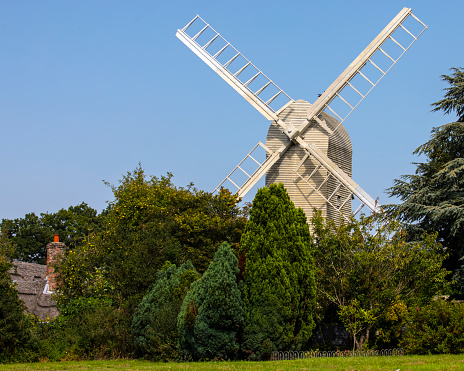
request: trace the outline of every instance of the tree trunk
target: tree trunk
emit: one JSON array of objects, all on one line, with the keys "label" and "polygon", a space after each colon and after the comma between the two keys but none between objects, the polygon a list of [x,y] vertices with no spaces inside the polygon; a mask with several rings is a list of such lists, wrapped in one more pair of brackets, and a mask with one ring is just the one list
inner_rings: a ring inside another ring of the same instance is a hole
[{"label": "tree trunk", "polygon": [[[369,341],[370,333],[371,326],[368,326],[363,332],[360,337],[359,340],[360,341],[355,340],[355,344],[358,351],[362,351],[364,343]],[[355,339],[355,336],[354,337]]]}]

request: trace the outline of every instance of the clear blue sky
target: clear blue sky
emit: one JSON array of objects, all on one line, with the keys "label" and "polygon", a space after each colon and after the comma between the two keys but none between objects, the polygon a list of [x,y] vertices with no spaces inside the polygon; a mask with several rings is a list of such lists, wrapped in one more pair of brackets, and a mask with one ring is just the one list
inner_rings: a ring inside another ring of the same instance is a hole
[{"label": "clear blue sky", "polygon": [[315,100],[393,17],[406,5],[430,27],[345,123],[353,144],[353,179],[382,204],[390,201],[383,191],[392,185],[393,179],[414,171],[412,151],[429,138],[431,129],[455,119],[430,111],[430,104],[442,98],[444,85],[439,78],[453,67],[464,66],[463,16],[464,1],[398,0],[370,1],[125,1],[112,0],[26,1],[0,0],[0,170],[0,218],[19,218],[30,212],[51,212],[84,202],[101,211],[112,198],[112,192],[101,180],[116,184],[123,174],[134,169],[140,161],[147,174],[160,176],[172,171],[176,185],[184,186],[192,182],[199,188],[211,191],[267,132],[268,122],[175,37],[175,33],[198,13],[294,99]]}]

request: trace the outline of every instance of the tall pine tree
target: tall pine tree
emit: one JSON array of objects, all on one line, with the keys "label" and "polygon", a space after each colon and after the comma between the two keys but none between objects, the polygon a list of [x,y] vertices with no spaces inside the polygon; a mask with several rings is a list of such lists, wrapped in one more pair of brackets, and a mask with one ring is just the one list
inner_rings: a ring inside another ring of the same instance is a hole
[{"label": "tall pine tree", "polygon": [[306,344],[312,333],[314,327],[313,314],[315,303],[315,288],[314,265],[311,249],[311,236],[303,209],[296,209],[282,184],[272,184],[269,188],[265,187],[258,190],[253,202],[248,222],[240,244],[241,251],[245,256],[243,295],[245,314],[242,349],[249,359],[265,359],[273,350],[299,350]]}]

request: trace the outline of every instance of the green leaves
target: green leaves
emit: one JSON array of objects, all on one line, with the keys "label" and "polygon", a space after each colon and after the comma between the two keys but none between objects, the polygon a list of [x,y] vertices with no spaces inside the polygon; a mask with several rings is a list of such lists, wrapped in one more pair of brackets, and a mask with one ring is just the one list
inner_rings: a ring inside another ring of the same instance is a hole
[{"label": "green leaves", "polygon": [[[80,300],[109,300],[115,311],[121,315],[121,322],[127,335],[130,331],[132,316],[144,297],[144,308],[153,307],[145,312],[136,312],[140,322],[133,328],[139,340],[143,338],[147,341],[145,345],[138,343],[139,349],[144,349],[153,358],[172,359],[177,350],[176,320],[178,308],[185,292],[185,287],[189,286],[194,277],[189,275],[177,277],[181,282],[175,284],[173,271],[188,260],[200,274],[206,270],[220,244],[224,241],[229,241],[235,251],[246,222],[245,213],[237,206],[238,198],[224,189],[215,195],[195,189],[191,184],[186,188],[174,186],[171,173],[159,178],[146,176],[141,166],[126,174],[117,186],[111,186],[114,194],[114,199],[103,214],[101,227],[89,235],[77,246],[66,253],[66,257],[59,267],[61,284],[57,299],[60,308],[68,308]],[[172,278],[160,279],[160,274],[167,275]],[[145,294],[156,290],[150,297]],[[165,263],[169,260],[173,265]]]},{"label": "green leaves", "polygon": [[364,342],[368,342],[371,328],[377,326],[396,301],[405,301],[409,303],[426,302],[442,287],[447,272],[441,266],[445,256],[442,249],[435,241],[435,235],[425,235],[419,242],[409,243],[405,240],[406,234],[397,221],[384,221],[379,224],[374,217],[349,220],[349,223],[338,226],[331,220],[325,221],[316,209],[311,221],[316,237],[314,246],[319,307],[327,307],[331,304],[336,305],[340,318],[353,337],[354,343],[360,351]]},{"label": "green leaves", "polygon": [[354,299],[347,304],[340,307],[339,315],[342,322],[345,326],[348,331],[355,337],[359,332],[367,327],[371,327],[376,321],[376,318],[373,310],[362,308],[358,299]]},{"label": "green leaves", "polygon": [[456,302],[447,302],[439,299],[426,306],[411,309],[409,319],[406,325],[406,333],[400,344],[406,352],[414,354],[458,354],[464,352],[464,306]]},{"label": "green leaves", "polygon": [[156,273],[167,260],[179,265],[190,260],[200,274],[205,271],[212,259],[219,245],[224,241],[229,241],[236,250],[240,236],[246,222],[245,216],[237,206],[238,198],[224,190],[215,195],[195,189],[190,184],[188,188],[176,187],[172,182],[172,174],[158,178],[146,176],[144,171],[140,166],[125,175],[118,186],[111,186],[114,193],[114,200],[109,204],[100,231],[89,236],[84,243],[69,252],[61,268],[63,284],[59,302],[63,304],[71,297],[108,295],[114,302],[125,306],[130,313],[135,309],[156,277]]},{"label": "green leaves", "polygon": [[22,353],[27,354],[32,344],[32,316],[25,313],[25,305],[19,298],[15,285],[12,281],[8,271],[13,266],[11,262],[11,253],[13,248],[10,241],[6,237],[4,233],[0,237],[0,363],[21,359],[18,355]]},{"label": "green leaves", "polygon": [[0,225],[1,229],[16,246],[16,253],[14,257],[25,262],[33,262],[41,264],[46,264],[46,245],[53,240],[53,234],[59,234],[61,242],[64,242],[70,250],[90,238],[90,236],[101,229],[102,222],[104,214],[97,215],[97,211],[93,209],[84,202],[75,206],[71,206],[67,209],[62,209],[55,213],[43,213],[38,216],[33,213],[26,214],[24,218],[18,218],[13,220],[3,219]]}]

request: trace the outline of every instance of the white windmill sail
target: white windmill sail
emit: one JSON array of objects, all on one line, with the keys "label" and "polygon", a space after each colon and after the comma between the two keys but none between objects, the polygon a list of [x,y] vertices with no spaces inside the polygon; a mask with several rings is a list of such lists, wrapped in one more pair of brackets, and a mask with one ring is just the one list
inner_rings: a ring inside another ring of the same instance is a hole
[{"label": "white windmill sail", "polygon": [[[277,108],[294,101],[271,80],[255,66],[198,15],[197,16],[183,28],[177,30],[176,36],[188,47],[242,96],[269,120],[277,120],[276,114]],[[284,103],[276,107],[283,99]]]},{"label": "white windmill sail", "polygon": [[[316,188],[312,186],[332,207],[339,211],[354,195],[361,203],[355,213],[365,205],[373,212],[380,211],[379,205],[336,164],[314,145],[306,143],[301,134],[310,129],[313,121],[326,129],[331,135],[377,84],[425,30],[427,26],[414,16],[410,8],[404,8],[329,87],[309,109],[305,123],[296,128],[280,119],[277,114],[294,101],[273,82],[259,70],[198,15],[182,29],[177,31],[176,36],[251,104],[268,119],[276,122],[289,139],[281,147],[273,151],[260,142],[252,150],[220,184],[215,191],[228,182],[236,187],[238,196],[243,197],[292,145],[300,145],[306,154],[296,168],[295,173],[309,184],[312,177],[321,166],[327,171],[327,175],[321,184]],[[297,171],[309,157],[317,163],[316,169],[307,177],[303,178]],[[341,121],[333,131],[328,128],[321,114],[325,109]],[[329,195],[325,195],[319,190],[328,180],[335,181],[335,190]],[[348,197],[334,204],[331,199],[340,188],[347,190]],[[380,77],[372,78],[366,70],[367,65],[372,66],[380,73]],[[250,159],[255,165],[254,171],[246,171],[241,165]],[[264,150],[266,154],[266,160],[261,162],[256,159],[255,151]],[[368,89],[360,87],[355,83],[358,76],[368,83]],[[386,46],[389,41],[400,48],[400,52],[395,54]],[[400,29],[410,38],[406,42],[395,35]],[[233,180],[236,173],[244,174],[246,180],[240,183]],[[416,23],[413,30],[405,27],[405,22],[412,19]],[[335,106],[340,102],[345,105],[343,114]],[[388,64],[378,62],[379,54],[388,60]],[[196,22],[197,30],[192,33],[192,27]],[[276,106],[277,98],[285,99]],[[229,51],[229,57],[223,57]],[[420,27],[417,32],[417,23]]]},{"label": "white windmill sail", "polygon": [[[300,130],[303,132],[307,129],[311,122],[318,114],[324,110],[333,115],[342,123],[390,70],[414,43],[418,38],[428,27],[412,14],[412,9],[408,8],[403,8],[398,14],[359,55],[325,91],[315,102],[308,113],[307,124]],[[383,46],[388,42],[397,46],[399,51],[396,55],[390,55]],[[363,69],[366,68],[366,64],[371,66],[376,69],[378,73],[374,78],[370,78],[367,73],[363,73]],[[330,106],[336,99],[346,110],[342,113],[338,113]],[[354,82],[358,77],[368,84],[368,90],[357,88]],[[416,23],[415,28],[419,27],[415,34],[403,25],[408,20]],[[408,37],[403,41],[396,40],[395,35],[400,30]],[[375,60],[383,57],[382,64]],[[346,98],[347,95],[353,98],[351,99]]]}]

